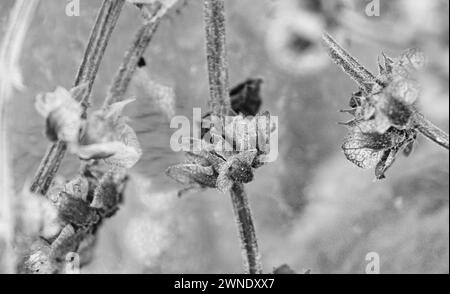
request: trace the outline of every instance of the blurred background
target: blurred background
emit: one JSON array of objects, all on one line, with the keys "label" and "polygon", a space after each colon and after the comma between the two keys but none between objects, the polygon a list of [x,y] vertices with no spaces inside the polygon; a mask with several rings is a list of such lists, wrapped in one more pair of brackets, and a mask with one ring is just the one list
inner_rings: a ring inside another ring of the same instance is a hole
[{"label": "blurred background", "polygon": [[[419,105],[422,112],[437,125],[448,131],[449,16],[447,0],[380,0],[380,16],[367,16],[365,7],[373,1],[357,0],[226,0],[230,74],[232,85],[251,77],[263,77],[263,109],[280,118],[279,157],[277,161],[258,169],[255,181],[247,186],[266,273],[287,262],[297,273],[309,268],[314,273],[365,273],[366,253],[377,252],[381,257],[381,273],[449,273],[449,152],[420,137],[415,151],[410,158],[399,158],[383,182],[375,182],[373,170],[361,170],[346,160],[340,149],[347,130],[336,123],[350,118],[338,111],[348,107],[349,97],[358,89],[321,51],[319,40],[321,31],[327,30],[373,72],[377,72],[377,58],[382,52],[395,57],[403,50],[413,46],[421,48],[430,59],[422,77],[423,92]],[[181,187],[165,176],[165,168],[183,160],[183,154],[172,152],[168,143],[173,130],[169,128],[171,112],[191,117],[193,107],[206,108],[208,90],[201,0],[181,1],[162,22],[145,56],[147,65],[133,82],[129,95],[138,98],[126,111],[143,147],[143,158],[133,170],[124,203],[119,212],[102,226],[93,262],[82,269],[82,273],[234,273],[242,271],[240,249],[229,196],[210,190],[177,198],[176,193]],[[9,109],[14,179],[17,191],[29,184],[49,143],[43,134],[44,122],[34,108],[34,98],[39,93],[53,91],[58,85],[70,88],[101,1],[81,0],[80,16],[69,17],[64,13],[68,1],[46,0],[41,2],[26,39],[21,60],[25,89],[14,96]],[[94,109],[101,104],[122,57],[140,23],[137,9],[126,4],[98,74],[92,100]],[[176,97],[174,110],[163,106],[145,86],[144,77],[151,82],[173,87]],[[78,172],[78,160],[69,154],[65,159],[59,177],[68,179]],[[2,0],[0,4],[0,30],[4,30],[14,0]]]}]

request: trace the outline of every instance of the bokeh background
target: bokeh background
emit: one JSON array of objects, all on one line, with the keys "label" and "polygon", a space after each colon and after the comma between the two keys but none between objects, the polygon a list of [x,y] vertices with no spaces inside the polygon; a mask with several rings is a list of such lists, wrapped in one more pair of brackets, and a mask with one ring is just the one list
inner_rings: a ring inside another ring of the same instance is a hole
[{"label": "bokeh background", "polygon": [[[419,46],[429,56],[429,65],[423,76],[424,91],[420,101],[420,109],[438,125],[448,131],[448,31],[449,25],[448,0],[381,0],[381,15],[367,18],[364,7],[371,1],[355,0],[350,16],[346,17],[338,0],[325,0],[337,6],[324,8],[318,1],[280,0],[226,0],[230,72],[231,83],[236,84],[250,77],[263,77],[263,108],[280,118],[279,160],[258,170],[255,181],[247,186],[266,273],[287,262],[297,273],[309,268],[314,273],[364,273],[367,253],[376,251],[381,256],[381,273],[449,273],[449,153],[421,137],[411,158],[399,158],[384,182],[374,182],[374,172],[358,169],[345,159],[340,147],[347,130],[336,123],[349,118],[337,111],[347,107],[349,97],[357,88],[339,69],[323,58],[316,33],[326,29],[334,35],[371,70],[377,71],[377,57],[382,51],[392,56],[411,46]],[[119,212],[102,226],[93,262],[83,269],[82,273],[234,273],[242,271],[240,249],[229,196],[210,190],[178,199],[176,193],[181,187],[163,175],[167,167],[183,160],[183,155],[170,151],[169,140],[172,132],[167,114],[140,80],[134,80],[129,95],[138,98],[126,111],[143,147],[144,156],[133,170],[125,201]],[[15,94],[10,108],[14,178],[18,192],[29,183],[48,145],[43,133],[44,122],[34,109],[34,98],[38,93],[52,91],[59,85],[70,88],[99,6],[100,0],[81,0],[81,16],[70,17],[65,14],[66,0],[42,0],[27,37],[21,63],[26,89]],[[208,92],[201,0],[181,1],[162,22],[145,56],[147,64],[144,77],[173,88],[176,95],[174,114],[192,117],[192,107],[206,107]],[[126,4],[98,74],[92,99],[93,109],[99,106],[140,21],[137,9]],[[65,160],[59,177],[68,179],[79,171],[77,159],[69,155]],[[0,30],[4,30],[14,0],[2,0],[0,4]]]}]

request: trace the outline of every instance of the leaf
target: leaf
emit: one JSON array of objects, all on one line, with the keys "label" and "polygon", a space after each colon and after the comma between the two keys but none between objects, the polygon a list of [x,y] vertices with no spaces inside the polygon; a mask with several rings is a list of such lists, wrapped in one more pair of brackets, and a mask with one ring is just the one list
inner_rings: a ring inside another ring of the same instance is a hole
[{"label": "leaf", "polygon": [[75,198],[81,199],[85,201],[86,201],[88,196],[89,190],[89,183],[87,179],[82,176],[78,176],[63,186],[63,191],[66,193],[71,195]]},{"label": "leaf", "polygon": [[257,154],[257,151],[255,150],[249,150],[251,151],[246,151],[241,153],[237,155],[236,154],[236,158],[248,165],[251,166],[253,162],[254,161]]},{"label": "leaf", "polygon": [[415,145],[415,138],[413,139],[408,143],[406,145],[403,151],[403,154],[407,157],[408,157],[413,153]]},{"label": "leaf", "polygon": [[364,133],[358,131],[354,131],[349,134],[345,139],[342,148],[347,159],[359,167],[365,169],[375,168],[380,161],[383,155],[385,149],[390,146],[390,142],[389,137],[381,134],[374,133],[370,134]]},{"label": "leaf", "polygon": [[86,125],[86,130],[81,142],[81,146],[76,148],[76,152],[80,158],[86,160],[97,159],[104,159],[106,164],[116,167],[127,168],[133,167],[139,160],[142,155],[142,151],[136,134],[132,128],[126,122],[126,118],[121,117],[124,107],[135,100],[129,99],[114,104],[105,109],[97,111],[91,115]]},{"label": "leaf", "polygon": [[56,207],[58,211],[58,214],[61,220],[68,224],[73,224],[79,227],[83,227],[91,225],[96,223],[99,221],[99,217],[95,210],[96,209],[91,208],[87,202],[65,192],[61,192],[56,195],[52,195],[50,196]]},{"label": "leaf", "polygon": [[94,192],[93,200],[90,205],[92,207],[101,210],[103,216],[108,217],[112,216],[118,209],[118,205],[122,200],[122,198],[127,180],[126,173],[114,170],[112,170],[104,174],[96,188]]},{"label": "leaf", "polygon": [[384,152],[382,157],[376,167],[375,170],[376,180],[381,180],[386,178],[385,174],[390,167],[392,166],[395,161],[396,156],[398,152],[398,148],[393,148],[385,151]]},{"label": "leaf", "polygon": [[94,112],[89,116],[87,121],[83,136],[80,141],[80,145],[86,145],[118,141],[126,128],[127,118],[122,116],[122,114],[124,107],[134,101],[134,99],[130,99],[119,102],[110,105],[106,108],[101,109]]},{"label": "leaf", "polygon": [[62,230],[59,235],[56,239],[51,245],[51,254],[53,258],[63,258],[68,252],[75,251],[77,246],[73,241],[76,236],[76,233],[74,228],[72,225],[68,224]]},{"label": "leaf", "polygon": [[39,274],[53,274],[57,272],[58,268],[57,264],[51,256],[51,249],[48,243],[43,240],[39,240],[34,246],[29,254],[26,259],[24,264],[26,273]]},{"label": "leaf", "polygon": [[126,125],[123,128],[121,137],[119,139],[122,144],[122,148],[119,150],[112,156],[106,159],[105,162],[110,165],[119,167],[130,168],[134,166],[138,162],[142,155],[142,150],[138,141],[137,136],[133,129],[130,126]]},{"label": "leaf", "polygon": [[136,101],[136,99],[132,98],[114,103],[109,106],[105,109],[99,111],[104,112],[105,119],[108,121],[113,125],[119,122],[119,120],[122,115],[124,109],[127,105],[132,103]]},{"label": "leaf", "polygon": [[198,184],[203,187],[216,188],[216,183],[217,177],[213,171],[212,167],[205,167],[195,164],[180,164],[168,168],[166,171],[166,175],[170,177],[176,181],[181,184],[186,185]]}]

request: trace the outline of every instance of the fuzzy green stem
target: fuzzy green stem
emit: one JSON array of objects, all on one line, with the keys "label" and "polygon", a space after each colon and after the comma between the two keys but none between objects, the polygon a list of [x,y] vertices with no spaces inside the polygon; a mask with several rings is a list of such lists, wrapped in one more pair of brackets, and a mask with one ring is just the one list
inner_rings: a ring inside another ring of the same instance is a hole
[{"label": "fuzzy green stem", "polygon": [[422,114],[416,112],[413,117],[413,122],[418,131],[423,134],[427,138],[448,150],[449,150],[449,135],[445,132],[436,126],[431,122],[425,118]]},{"label": "fuzzy green stem", "polygon": [[156,2],[154,6],[150,7],[139,5],[138,7],[141,9],[144,20],[143,25],[138,30],[130,47],[125,54],[124,58],[118,72],[117,73],[109,90],[108,95],[104,102],[104,108],[112,104],[123,100],[133,76],[137,68],[139,60],[143,56],[153,37],[164,15],[167,13],[168,7],[158,2]]},{"label": "fuzzy green stem", "polygon": [[362,65],[349,53],[338,44],[331,36],[327,34],[323,34],[322,39],[324,45],[331,59],[346,73],[357,83],[359,87],[368,93],[370,92],[370,84],[374,82],[376,78],[373,74]]},{"label": "fuzzy green stem", "polygon": [[[76,76],[74,87],[88,82],[88,88],[80,99],[85,113],[89,103],[89,98],[96,75],[101,63],[103,56],[112,33],[115,27],[125,0],[104,0],[98,14],[90,36],[88,44],[84,54],[83,59]],[[60,166],[67,149],[66,143],[59,141],[50,146],[39,167],[31,186],[32,193],[46,194],[52,182],[54,177]]]},{"label": "fuzzy green stem", "polygon": [[[224,0],[205,0],[204,10],[206,33],[206,46],[210,91],[210,108],[213,114],[220,117],[228,113],[231,107],[230,104],[226,40],[225,13]],[[235,219],[238,229],[242,251],[243,264],[245,273],[254,274],[258,274],[262,273],[262,268],[253,219],[248,201],[248,197],[242,184],[234,184],[230,192],[232,201]]]},{"label": "fuzzy green stem", "polygon": [[262,274],[263,269],[262,266],[255,229],[249,204],[247,195],[242,184],[234,184],[230,192],[232,200],[234,213],[236,218],[236,221],[241,242],[241,246],[244,269],[244,272],[250,274]]},{"label": "fuzzy green stem", "polygon": [[210,96],[209,105],[212,111],[216,115],[221,115],[226,113],[230,107],[228,72],[228,67],[226,43],[225,9],[224,4],[224,0],[204,0],[204,14],[206,33],[206,46],[208,69],[210,88]]}]

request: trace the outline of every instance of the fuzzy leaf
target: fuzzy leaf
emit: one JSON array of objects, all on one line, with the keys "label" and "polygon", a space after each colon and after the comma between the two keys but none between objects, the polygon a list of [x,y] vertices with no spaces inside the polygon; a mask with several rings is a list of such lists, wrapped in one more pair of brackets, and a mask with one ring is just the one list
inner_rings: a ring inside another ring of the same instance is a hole
[{"label": "fuzzy leaf", "polygon": [[205,167],[195,164],[182,164],[170,167],[166,170],[166,174],[170,177],[176,181],[181,184],[186,185],[198,184],[203,187],[215,188],[217,179],[212,168],[213,167]]},{"label": "fuzzy leaf", "polygon": [[110,165],[119,167],[130,168],[134,166],[139,160],[142,155],[142,151],[136,134],[130,126],[126,125],[122,128],[122,133],[119,139],[121,143],[122,147],[112,156],[106,159],[105,162]]},{"label": "fuzzy leaf", "polygon": [[121,172],[113,170],[112,171],[105,173],[101,179],[94,192],[94,196],[92,201],[90,205],[91,207],[99,209],[105,217],[109,217],[113,215],[118,209],[119,202],[121,202],[127,179],[126,173]]},{"label": "fuzzy leaf", "polygon": [[89,207],[89,204],[83,200],[76,197],[65,192],[61,192],[56,195],[51,195],[49,196],[58,210],[58,214],[61,220],[68,224],[73,224],[77,226],[82,226],[82,227],[97,223],[99,221],[99,217],[94,209]]},{"label": "fuzzy leaf", "polygon": [[87,123],[85,134],[81,141],[82,145],[77,148],[78,157],[85,160],[98,159],[104,159],[106,164],[116,167],[127,168],[133,167],[138,161],[142,155],[142,151],[136,134],[132,128],[126,122],[126,118],[120,117],[125,106],[134,100],[130,99],[125,101],[119,102],[112,105],[106,109],[98,111],[92,114]]},{"label": "fuzzy leaf", "polygon": [[75,198],[81,199],[85,201],[87,200],[89,189],[89,183],[87,179],[82,176],[78,176],[66,184],[64,186],[63,191],[68,194],[73,196]]},{"label": "fuzzy leaf", "polygon": [[375,173],[376,177],[377,180],[381,180],[386,178],[385,174],[387,171],[393,164],[395,160],[398,150],[397,148],[393,148],[385,151],[384,152],[382,157],[380,161],[377,165],[375,169]]},{"label": "fuzzy leaf", "polygon": [[346,138],[342,147],[345,155],[347,159],[359,167],[366,169],[375,168],[380,161],[383,155],[385,149],[390,146],[390,138],[386,135],[374,133],[371,134],[367,133],[363,133],[359,131],[354,131],[349,134]]},{"label": "fuzzy leaf", "polygon": [[39,274],[52,274],[57,273],[58,267],[54,260],[51,256],[51,249],[49,244],[45,241],[39,240],[38,244],[35,244],[31,251],[28,255],[26,259],[24,264],[26,273]]}]

